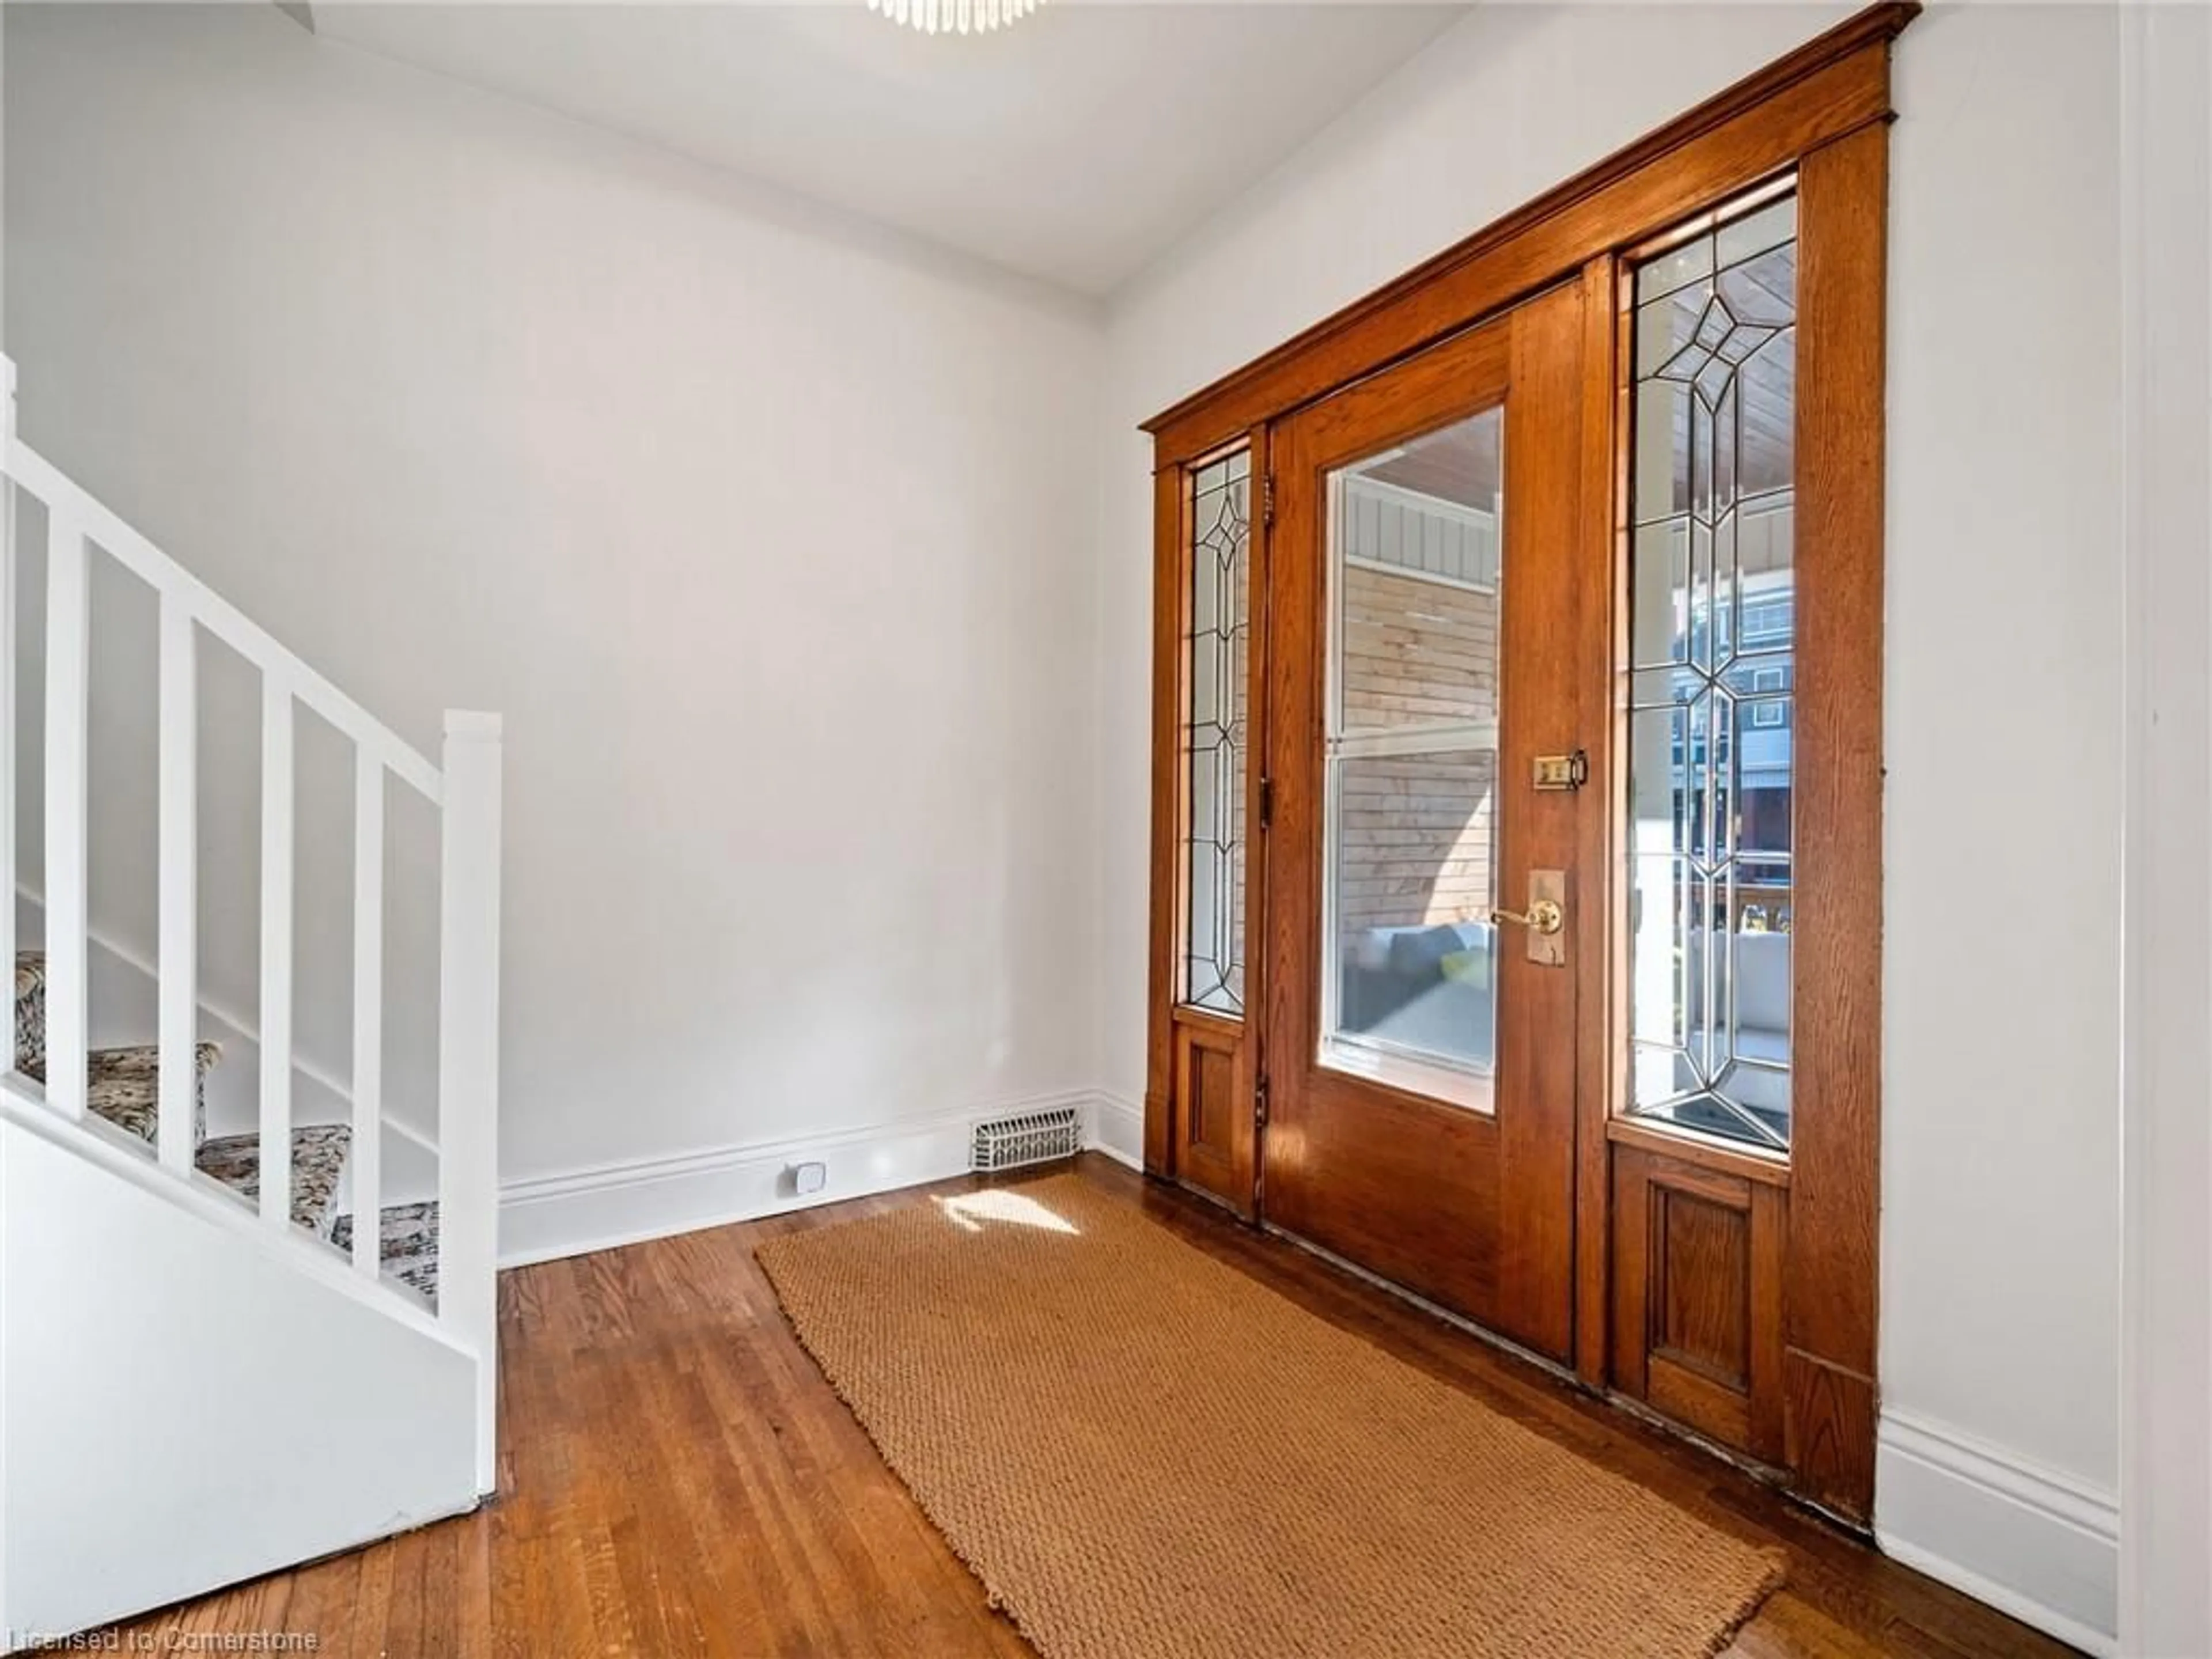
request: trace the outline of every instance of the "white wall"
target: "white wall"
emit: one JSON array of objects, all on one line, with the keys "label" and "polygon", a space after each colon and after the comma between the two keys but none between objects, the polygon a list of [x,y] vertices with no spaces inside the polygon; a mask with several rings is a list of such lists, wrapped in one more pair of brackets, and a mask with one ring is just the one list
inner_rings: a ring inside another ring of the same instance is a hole
[{"label": "white wall", "polygon": [[[2119,1137],[2124,575],[2120,545],[2118,8],[1933,10],[1899,46],[1892,262],[1881,1374],[1885,1419],[1876,1516],[1890,1541],[1956,1562],[2079,1641],[2115,1629],[2118,1405]],[[1990,1476],[2004,1502],[1984,1503],[1963,1474]]]},{"label": "white wall", "polygon": [[[2118,1387],[2120,579],[2118,545],[2117,21],[2109,8],[1934,9],[1898,45],[1893,199],[1881,1377],[1886,1416],[1877,1518],[1892,1546],[2083,1639],[2112,1630]],[[1142,1095],[1150,494],[1140,420],[1816,32],[1838,14],[1820,8],[1482,8],[1121,298],[1109,325],[1105,538],[1099,583],[1105,1083],[1132,1107]]]},{"label": "white wall", "polygon": [[[25,436],[365,704],[433,754],[442,706],[507,711],[503,1176],[519,1180],[926,1120],[1086,1083],[1091,1058],[1090,921],[1089,568],[1100,326],[1076,304],[644,147],[307,35],[271,8],[44,8],[11,16],[7,73],[8,338],[21,367]],[[210,995],[251,1014],[254,948],[249,927],[203,963]],[[110,855],[117,932],[151,924],[141,858]],[[245,821],[212,837],[240,912],[254,890]],[[301,1010],[326,1070],[343,1077],[344,1029]],[[309,923],[302,951],[346,949]]]}]

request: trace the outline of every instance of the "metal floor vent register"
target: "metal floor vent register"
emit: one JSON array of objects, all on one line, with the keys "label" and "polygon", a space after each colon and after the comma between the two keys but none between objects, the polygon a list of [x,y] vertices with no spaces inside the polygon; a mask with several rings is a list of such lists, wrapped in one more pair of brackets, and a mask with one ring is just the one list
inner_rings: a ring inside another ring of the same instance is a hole
[{"label": "metal floor vent register", "polygon": [[971,1150],[971,1170],[977,1172],[998,1171],[1074,1156],[1080,1148],[1080,1124],[1078,1109],[1072,1105],[983,1121],[975,1127]]}]

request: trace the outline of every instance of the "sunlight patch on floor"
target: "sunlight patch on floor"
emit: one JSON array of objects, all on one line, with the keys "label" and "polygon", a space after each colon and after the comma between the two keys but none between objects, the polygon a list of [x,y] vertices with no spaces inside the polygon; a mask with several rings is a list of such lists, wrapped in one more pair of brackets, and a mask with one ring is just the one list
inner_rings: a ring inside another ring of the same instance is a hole
[{"label": "sunlight patch on floor", "polygon": [[946,1218],[968,1232],[981,1232],[986,1223],[1023,1225],[1068,1235],[1078,1235],[1080,1230],[1042,1204],[1015,1191],[998,1188],[935,1200]]}]

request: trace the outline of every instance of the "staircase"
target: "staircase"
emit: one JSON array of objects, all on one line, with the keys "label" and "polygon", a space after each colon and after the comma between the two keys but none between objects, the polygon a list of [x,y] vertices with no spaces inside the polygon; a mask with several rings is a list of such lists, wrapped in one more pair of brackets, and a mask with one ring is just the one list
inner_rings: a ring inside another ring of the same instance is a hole
[{"label": "staircase", "polygon": [[[350,1255],[354,1218],[338,1209],[353,1136],[349,1124],[297,1126],[291,1131],[292,1224]],[[87,1113],[153,1148],[158,1131],[159,1047],[135,1046],[94,1050],[88,1056]],[[222,1055],[219,1045],[204,1041],[194,1045],[195,1104],[192,1136],[194,1167],[258,1210],[260,1165],[258,1135],[240,1133],[211,1139],[207,1136],[204,1079]],[[382,1274],[435,1308],[437,1204],[432,1200],[385,1207],[377,1252]],[[16,1071],[41,1083],[45,1077],[45,957],[39,951],[19,952],[15,969]]]},{"label": "staircase", "polygon": [[[29,1647],[471,1508],[495,1487],[497,1060],[501,726],[498,716],[449,712],[438,763],[416,751],[33,450],[15,431],[14,366],[0,361],[0,957],[15,963],[15,1038],[0,1075],[0,1651]],[[93,560],[107,559],[152,590],[159,609],[157,906],[138,953],[153,983],[151,1025],[117,1047],[91,1042],[94,952],[89,866],[100,805],[88,790]],[[199,651],[215,640],[260,672],[260,720],[234,739],[260,754],[257,1102],[250,1129],[210,1134],[207,1077],[223,1060],[198,982]],[[341,1121],[295,1119],[296,713],[304,708],[349,741],[354,751],[351,1042]],[[438,814],[435,1094],[398,1131],[385,1100],[386,794],[392,786],[414,790]],[[435,1153],[434,1189],[386,1193],[382,1151],[388,1126]],[[42,653],[43,766],[23,773],[18,666]],[[25,574],[43,563],[45,605],[20,608]],[[25,854],[27,823],[43,829],[36,858]]]}]

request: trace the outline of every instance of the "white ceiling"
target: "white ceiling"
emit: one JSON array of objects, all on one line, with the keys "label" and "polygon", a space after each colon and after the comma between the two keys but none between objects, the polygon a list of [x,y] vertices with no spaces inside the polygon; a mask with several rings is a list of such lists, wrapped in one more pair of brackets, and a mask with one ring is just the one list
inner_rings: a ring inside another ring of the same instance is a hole
[{"label": "white ceiling", "polygon": [[1082,4],[1054,0],[1015,27],[988,36],[927,38],[869,12],[861,0],[834,4],[346,4],[316,3],[317,33],[531,101],[793,191],[1037,278],[1093,295],[1112,292],[1466,13],[1464,4]]}]

